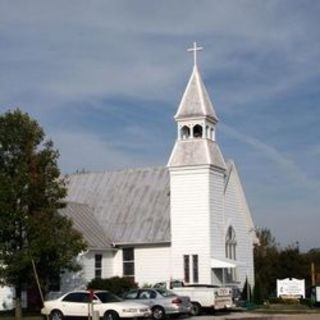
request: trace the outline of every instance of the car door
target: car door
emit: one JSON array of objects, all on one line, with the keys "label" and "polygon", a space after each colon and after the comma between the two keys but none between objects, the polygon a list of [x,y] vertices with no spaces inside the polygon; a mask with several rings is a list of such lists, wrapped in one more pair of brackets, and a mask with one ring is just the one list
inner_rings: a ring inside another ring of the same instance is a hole
[{"label": "car door", "polygon": [[80,317],[86,317],[88,316],[89,308],[89,293],[83,292],[72,292],[64,297],[61,304],[62,306],[62,310],[61,310],[65,316]]},{"label": "car door", "polygon": [[150,307],[152,307],[155,303],[154,299],[156,298],[156,293],[153,291],[155,290],[145,289],[140,289],[138,295],[138,301],[149,306]]}]

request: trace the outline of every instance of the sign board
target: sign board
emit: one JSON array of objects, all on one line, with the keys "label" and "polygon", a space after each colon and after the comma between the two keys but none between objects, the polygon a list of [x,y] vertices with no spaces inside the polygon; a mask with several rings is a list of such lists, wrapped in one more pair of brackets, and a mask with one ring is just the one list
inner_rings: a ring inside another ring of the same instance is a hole
[{"label": "sign board", "polygon": [[303,279],[301,280],[293,278],[285,278],[287,279],[277,280],[277,297],[288,298],[298,298],[302,297],[305,298],[305,280]]},{"label": "sign board", "polygon": [[316,289],[316,302],[319,303],[320,303],[320,286],[317,286]]}]

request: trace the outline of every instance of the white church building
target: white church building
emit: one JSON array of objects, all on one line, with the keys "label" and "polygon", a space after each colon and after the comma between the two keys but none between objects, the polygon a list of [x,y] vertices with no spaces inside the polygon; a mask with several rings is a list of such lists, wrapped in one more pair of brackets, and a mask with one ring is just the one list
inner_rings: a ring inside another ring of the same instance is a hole
[{"label": "white church building", "polygon": [[[78,273],[64,274],[61,280],[60,291],[64,292],[85,286],[92,278],[107,278],[115,276],[131,277],[140,285],[172,280],[182,280],[188,284],[212,284],[219,285],[232,284],[242,288],[246,278],[252,286],[254,282],[253,246],[257,242],[253,221],[235,163],[231,160],[225,159],[216,140],[218,117],[202,80],[196,61],[197,48],[194,43],[194,66],[186,88],[174,117],[177,125],[177,137],[170,157],[166,166],[161,167],[74,174],[68,177],[68,205],[61,211],[73,220],[75,228],[81,232],[88,244],[88,250],[78,257],[83,269]],[[12,289],[0,287],[0,302],[8,308],[12,305]]]},{"label": "white church building", "polygon": [[254,282],[253,247],[256,240],[252,218],[235,163],[224,158],[216,138],[218,118],[201,77],[196,61],[197,47],[193,45],[194,64],[192,72],[176,114],[177,136],[171,155],[166,166],[160,167],[122,170],[113,172],[81,173],[70,175],[68,185],[68,205],[62,212],[72,218],[77,229],[82,232],[89,245],[88,250],[79,257],[84,269],[80,273],[64,276],[61,290],[66,291],[83,285],[95,277],[104,278],[115,276],[131,277],[140,285],[149,284],[176,279],[192,284],[234,284],[242,288],[247,277],[252,286]]}]

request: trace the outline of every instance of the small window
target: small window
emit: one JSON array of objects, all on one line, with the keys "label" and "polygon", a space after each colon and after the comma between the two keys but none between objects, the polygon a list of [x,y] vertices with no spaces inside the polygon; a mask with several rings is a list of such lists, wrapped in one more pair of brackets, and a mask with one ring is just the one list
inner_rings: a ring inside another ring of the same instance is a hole
[{"label": "small window", "polygon": [[234,229],[230,226],[228,229],[226,236],[225,245],[225,250],[226,258],[233,259],[231,260],[236,260],[237,256],[236,255],[236,245],[237,247],[236,235]]},{"label": "small window", "polygon": [[100,254],[96,254],[95,257],[95,278],[101,278],[102,274],[102,255]]},{"label": "small window", "polygon": [[190,128],[187,126],[183,126],[181,129],[181,139],[188,139],[190,135]]},{"label": "small window", "polygon": [[84,292],[74,292],[69,294],[63,298],[63,301],[68,302],[84,303],[89,301],[89,294]]},{"label": "small window", "polygon": [[134,259],[134,252],[133,248],[124,248],[123,251],[123,261],[133,261]]},{"label": "small window", "polygon": [[169,290],[165,289],[156,289],[156,290],[161,296],[166,297],[173,297],[177,295],[173,292]]},{"label": "small window", "polygon": [[202,126],[198,125],[195,125],[193,129],[193,137],[196,138],[202,138],[203,130]]},{"label": "small window", "polygon": [[123,275],[126,277],[134,278],[135,271],[134,264],[134,248],[123,248]]},{"label": "small window", "polygon": [[191,282],[190,281],[190,259],[189,255],[185,255],[183,256],[184,262],[184,281],[187,283]]},{"label": "small window", "polygon": [[193,281],[194,283],[198,283],[199,281],[199,274],[198,259],[198,255],[192,255],[192,262],[193,266],[192,264],[193,272]]},{"label": "small window", "polygon": [[139,299],[154,299],[156,296],[155,292],[154,292],[151,290],[141,290],[139,294]]},{"label": "small window", "polygon": [[125,295],[125,299],[137,299],[138,297],[138,290],[131,290]]}]

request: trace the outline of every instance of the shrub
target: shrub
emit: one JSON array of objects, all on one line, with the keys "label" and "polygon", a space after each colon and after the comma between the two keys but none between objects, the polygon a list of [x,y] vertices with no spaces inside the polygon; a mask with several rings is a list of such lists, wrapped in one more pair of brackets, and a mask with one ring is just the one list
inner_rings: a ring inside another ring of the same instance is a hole
[{"label": "shrub", "polygon": [[115,294],[120,295],[132,288],[137,288],[137,285],[132,279],[123,277],[111,277],[113,278],[99,279],[94,279],[90,281],[87,285],[88,290],[89,289],[102,290],[106,290],[110,291]]},{"label": "shrub", "polygon": [[268,300],[270,304],[278,304],[295,305],[300,304],[300,300],[298,299],[284,299],[280,297],[270,297]]},{"label": "shrub", "polygon": [[305,299],[301,298],[303,299],[300,299],[300,303],[303,305],[305,305],[309,307],[312,307],[314,305],[314,301],[313,303],[312,299],[307,298]]},{"label": "shrub", "polygon": [[282,298],[274,297],[270,297],[268,300],[269,303],[272,304],[279,304],[283,303],[283,302]]}]

